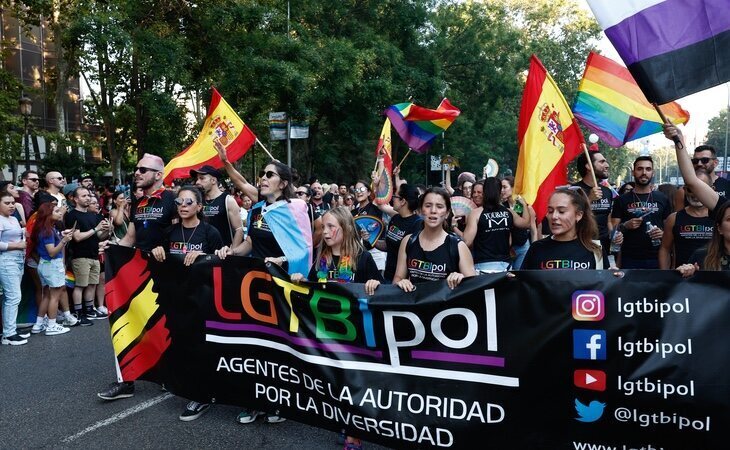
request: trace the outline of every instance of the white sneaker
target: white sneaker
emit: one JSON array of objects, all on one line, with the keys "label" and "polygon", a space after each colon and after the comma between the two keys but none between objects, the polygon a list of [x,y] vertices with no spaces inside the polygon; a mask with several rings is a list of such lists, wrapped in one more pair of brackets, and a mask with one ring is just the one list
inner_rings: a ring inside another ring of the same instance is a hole
[{"label": "white sneaker", "polygon": [[103,306],[100,306],[96,308],[97,311],[105,315],[108,315],[108,311],[107,307]]},{"label": "white sneaker", "polygon": [[35,323],[37,324],[34,324],[31,330],[31,334],[39,334],[46,330],[46,324],[44,323],[40,323],[42,324]]},{"label": "white sneaker", "polygon": [[57,323],[53,325],[49,325],[46,329],[45,334],[47,336],[51,336],[58,335],[66,333],[70,331],[70,329],[63,326]]},{"label": "white sneaker", "polygon": [[78,319],[74,316],[70,314],[66,314],[68,315],[65,315],[63,321],[61,322],[62,326],[67,327],[72,327],[78,324]]}]

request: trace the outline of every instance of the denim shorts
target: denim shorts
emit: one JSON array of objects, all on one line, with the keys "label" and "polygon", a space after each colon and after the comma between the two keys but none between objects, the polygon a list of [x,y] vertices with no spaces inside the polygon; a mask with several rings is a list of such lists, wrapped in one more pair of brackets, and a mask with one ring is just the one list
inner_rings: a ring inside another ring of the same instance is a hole
[{"label": "denim shorts", "polygon": [[42,286],[48,286],[52,288],[65,287],[65,273],[64,258],[56,258],[49,261],[41,258],[38,265],[38,273]]}]

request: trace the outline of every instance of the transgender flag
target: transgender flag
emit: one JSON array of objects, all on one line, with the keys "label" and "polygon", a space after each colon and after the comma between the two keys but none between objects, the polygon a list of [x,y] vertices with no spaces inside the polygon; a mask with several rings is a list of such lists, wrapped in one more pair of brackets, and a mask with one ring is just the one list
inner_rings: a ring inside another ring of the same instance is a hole
[{"label": "transgender flag", "polygon": [[653,103],[663,104],[720,84],[730,80],[730,0],[588,0],[589,5],[606,35],[612,43],[649,101]]}]

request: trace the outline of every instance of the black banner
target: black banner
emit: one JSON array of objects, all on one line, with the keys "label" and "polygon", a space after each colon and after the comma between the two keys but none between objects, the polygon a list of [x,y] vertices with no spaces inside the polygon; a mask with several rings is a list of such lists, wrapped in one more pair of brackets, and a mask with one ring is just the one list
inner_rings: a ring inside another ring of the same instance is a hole
[{"label": "black banner", "polygon": [[292,284],[284,273],[255,259],[202,257],[190,268],[171,258],[162,265],[131,249],[114,248],[107,253],[107,294],[114,346],[125,379],[144,379],[164,384],[172,393],[192,399],[238,405],[281,414],[290,419],[336,431],[344,428],[352,435],[395,448],[529,448],[704,449],[725,448],[730,436],[730,357],[725,344],[730,341],[730,273],[702,272],[689,281],[670,271],[626,271],[622,279],[607,271],[530,271],[467,278],[455,291],[440,282],[421,284],[409,295],[394,286],[380,285],[375,296],[368,297],[360,284]]}]

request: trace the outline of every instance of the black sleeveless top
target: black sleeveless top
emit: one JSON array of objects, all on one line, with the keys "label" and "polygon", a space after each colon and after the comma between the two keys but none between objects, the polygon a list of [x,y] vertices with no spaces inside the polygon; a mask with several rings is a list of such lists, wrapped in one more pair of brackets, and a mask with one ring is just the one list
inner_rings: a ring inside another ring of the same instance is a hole
[{"label": "black sleeveless top", "polygon": [[411,282],[415,284],[429,281],[444,280],[450,273],[459,271],[458,247],[460,239],[453,235],[447,235],[443,243],[435,249],[431,251],[426,251],[422,248],[418,238],[419,232],[410,237],[406,249],[406,256],[408,275]]},{"label": "black sleeveless top", "polygon": [[207,220],[208,223],[217,229],[223,241],[224,245],[230,246],[232,242],[233,232],[229,222],[227,213],[226,202],[228,195],[227,193],[223,193],[211,201],[205,200],[204,199],[202,211]]},{"label": "black sleeveless top", "polygon": [[491,211],[483,210],[479,218],[477,226],[477,231],[474,242],[473,250],[475,263],[491,262],[498,261],[508,262],[510,258],[509,252],[511,231],[514,226],[512,212],[507,208],[501,205]]},{"label": "black sleeveless top", "polygon": [[706,245],[711,238],[714,226],[713,220],[708,217],[696,217],[689,215],[684,209],[676,212],[675,223],[672,229],[674,239],[676,266],[687,263],[694,252],[698,249]]}]

